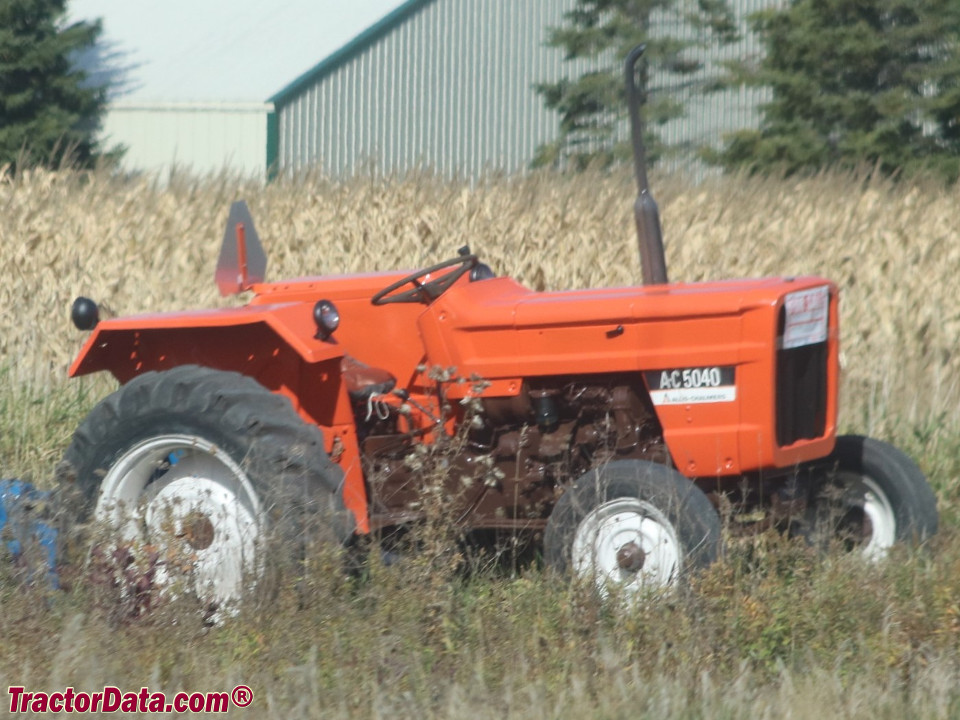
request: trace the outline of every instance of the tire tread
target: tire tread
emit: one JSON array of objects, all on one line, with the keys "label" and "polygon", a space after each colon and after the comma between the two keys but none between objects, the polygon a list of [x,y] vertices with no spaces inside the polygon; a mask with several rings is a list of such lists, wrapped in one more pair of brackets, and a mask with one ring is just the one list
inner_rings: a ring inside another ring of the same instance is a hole
[{"label": "tire tread", "polygon": [[[82,497],[81,520],[92,510],[104,468],[99,467],[96,454],[127,431],[126,425],[136,420],[146,422],[152,417],[182,416],[217,425],[222,432],[242,438],[250,456],[233,459],[257,469],[250,474],[259,494],[286,486],[284,491],[292,491],[300,503],[315,504],[330,496],[331,510],[340,517],[346,516],[342,498],[343,472],[326,455],[323,436],[319,428],[303,421],[287,398],[271,392],[249,376],[195,365],[183,365],[162,372],[150,371],[136,377],[100,402],[78,427],[58,469],[60,484],[74,482]],[[352,522],[342,522],[337,534],[343,542],[352,531]],[[271,476],[269,485],[265,484],[265,476]]]}]

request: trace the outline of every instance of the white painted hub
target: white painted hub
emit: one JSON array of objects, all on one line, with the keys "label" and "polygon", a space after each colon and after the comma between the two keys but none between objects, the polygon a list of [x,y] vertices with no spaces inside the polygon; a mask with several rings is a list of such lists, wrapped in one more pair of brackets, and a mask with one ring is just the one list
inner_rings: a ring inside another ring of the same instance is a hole
[{"label": "white painted hub", "polygon": [[[682,565],[682,550],[675,528],[658,508],[645,501],[635,498],[618,498],[602,504],[589,513],[578,526],[572,545],[572,568],[578,576],[593,579],[600,593],[606,597],[614,586],[627,596],[669,587],[676,582]],[[632,544],[639,548],[644,556],[642,568],[638,570],[624,569],[618,561],[618,552]]]},{"label": "white painted hub", "polygon": [[896,517],[892,506],[887,496],[873,480],[863,476],[859,481],[863,491],[863,511],[871,526],[872,531],[870,536],[862,550],[863,555],[871,560],[878,560],[883,558],[896,541]]},{"label": "white painted hub", "polygon": [[259,502],[246,474],[229,455],[204,439],[196,436],[171,434],[149,438],[127,450],[110,469],[102,481],[95,517],[117,529],[120,542],[148,543],[157,547],[161,560],[153,581],[162,587],[169,585],[185,573],[193,579],[195,590],[201,598],[224,605],[240,599],[243,589],[243,575],[254,570],[261,516]]}]

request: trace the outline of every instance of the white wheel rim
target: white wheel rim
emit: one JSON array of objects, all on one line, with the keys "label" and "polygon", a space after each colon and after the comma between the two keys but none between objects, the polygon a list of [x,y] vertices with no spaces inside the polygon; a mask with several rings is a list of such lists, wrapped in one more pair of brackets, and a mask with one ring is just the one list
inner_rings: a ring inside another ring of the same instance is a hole
[{"label": "white wheel rim", "polygon": [[[681,545],[674,527],[659,509],[647,502],[634,498],[619,498],[600,505],[588,514],[579,525],[574,537],[571,554],[572,566],[577,576],[592,579],[601,595],[606,596],[615,588],[630,599],[644,592],[668,588],[675,583],[681,569],[682,557]],[[635,547],[642,551],[642,566],[638,569],[623,568],[617,554]]]},{"label": "white wheel rim", "polygon": [[864,477],[859,480],[864,490],[862,508],[866,519],[870,521],[871,531],[870,537],[862,551],[863,555],[871,560],[878,560],[885,557],[890,547],[894,545],[896,538],[896,517],[892,506],[886,495],[872,479]]},{"label": "white wheel rim", "polygon": [[102,481],[94,516],[118,532],[119,542],[147,543],[157,548],[161,559],[154,576],[154,584],[162,588],[173,585],[183,570],[191,577],[198,596],[228,609],[242,595],[244,575],[254,569],[262,510],[247,475],[227,453],[202,438],[191,435],[170,434],[149,438],[128,449],[112,466]]}]

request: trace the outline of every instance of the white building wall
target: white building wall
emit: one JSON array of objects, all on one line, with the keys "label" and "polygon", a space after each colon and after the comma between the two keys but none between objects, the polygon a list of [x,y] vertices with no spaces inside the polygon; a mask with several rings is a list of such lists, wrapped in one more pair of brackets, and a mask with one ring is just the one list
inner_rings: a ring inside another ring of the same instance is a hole
[{"label": "white building wall", "polygon": [[266,167],[267,117],[274,107],[268,103],[190,103],[162,102],[152,103],[119,101],[111,104],[104,118],[101,140],[105,148],[123,144],[127,149],[121,164],[125,170],[167,173],[174,167],[197,174],[217,173],[224,171],[265,178]]}]

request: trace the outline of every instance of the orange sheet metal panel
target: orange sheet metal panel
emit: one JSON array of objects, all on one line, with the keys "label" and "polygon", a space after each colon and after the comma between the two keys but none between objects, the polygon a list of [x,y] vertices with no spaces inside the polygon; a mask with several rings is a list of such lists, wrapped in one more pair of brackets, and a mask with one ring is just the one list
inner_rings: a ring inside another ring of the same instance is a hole
[{"label": "orange sheet metal panel", "polygon": [[[771,467],[782,467],[820,455],[832,439],[802,441],[785,450],[775,447],[775,380],[777,317],[785,294],[826,284],[821,278],[768,279],[670,286],[666,288],[618,288],[557,293],[533,293],[505,278],[453,288],[425,311],[419,323],[428,358],[439,365],[456,367],[462,373],[474,373],[494,383],[487,395],[518,389],[520,377],[595,373],[657,371],[707,367],[732,368],[736,376],[734,396],[718,401],[656,405],[669,449],[678,468],[689,476],[731,475]],[[828,408],[830,423],[827,434],[832,437],[836,400],[836,367],[830,369]],[[830,357],[836,358],[836,291],[832,290]],[[451,388],[450,397],[458,397],[458,388]]]},{"label": "orange sheet metal panel", "polygon": [[424,313],[425,307],[419,303],[372,305],[369,299],[378,291],[413,271],[395,271],[380,273],[303,279],[290,282],[256,285],[254,291],[260,294],[251,301],[252,307],[280,303],[304,303],[312,317],[312,305],[321,298],[333,301],[340,312],[341,322],[331,341],[362,362],[386,369],[396,376],[400,386],[408,388],[416,384],[419,374],[415,369],[426,361],[422,342],[417,328],[417,320]]},{"label": "orange sheet metal panel", "polygon": [[[93,331],[69,370],[70,376],[81,375],[103,369],[114,371],[106,359],[114,355],[114,343],[135,354],[138,338],[155,331],[172,331],[165,335],[171,354],[186,352],[190,349],[177,347],[178,343],[196,340],[183,332],[194,329],[213,331],[220,328],[250,327],[262,324],[270,329],[285,343],[308,363],[318,362],[342,353],[312,338],[316,331],[310,305],[298,303],[286,303],[278,305],[184,312],[136,315],[101,321]],[[223,348],[223,352],[232,354],[243,353],[248,343],[238,342]],[[142,367],[143,371],[156,368]]]}]

